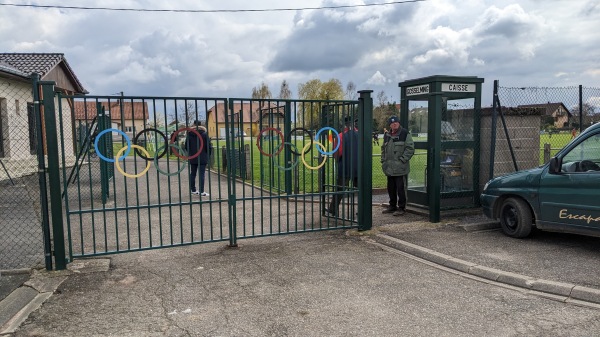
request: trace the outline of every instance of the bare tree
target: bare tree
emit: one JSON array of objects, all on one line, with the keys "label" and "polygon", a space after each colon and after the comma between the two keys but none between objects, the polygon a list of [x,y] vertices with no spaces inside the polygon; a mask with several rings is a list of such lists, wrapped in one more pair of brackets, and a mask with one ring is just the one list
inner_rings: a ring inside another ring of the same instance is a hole
[{"label": "bare tree", "polygon": [[[594,123],[600,121],[600,114],[595,113],[596,108],[592,105],[588,103],[583,103],[581,108],[582,112],[582,117],[581,119],[583,123],[583,129]],[[574,105],[570,110],[572,116],[570,119],[571,126],[580,127],[580,110],[579,105]]]},{"label": "bare tree", "polygon": [[398,115],[399,112],[396,106],[395,102],[390,103],[387,96],[383,90],[377,93],[377,102],[373,112],[374,121],[376,125],[374,125],[374,129],[380,132],[384,130],[382,129],[388,127],[387,122],[388,118],[393,115]]},{"label": "bare tree", "polygon": [[178,102],[176,109],[167,114],[168,119],[171,123],[175,121],[180,125],[192,125],[195,120],[200,120],[203,118],[200,114],[199,107],[196,101],[189,101],[187,100],[182,102]]},{"label": "bare tree", "polygon": [[279,96],[278,98],[281,99],[290,99],[292,95],[292,93],[286,80],[283,80],[283,81],[281,84]]},{"label": "bare tree", "polygon": [[349,81],[346,87],[345,97],[349,100],[356,100],[357,98],[357,94],[356,85],[352,82],[354,81]]}]

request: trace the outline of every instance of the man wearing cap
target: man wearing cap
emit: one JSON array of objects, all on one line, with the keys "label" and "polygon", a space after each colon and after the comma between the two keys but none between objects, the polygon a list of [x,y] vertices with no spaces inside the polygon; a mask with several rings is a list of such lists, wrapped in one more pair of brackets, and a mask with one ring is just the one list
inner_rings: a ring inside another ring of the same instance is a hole
[{"label": "man wearing cap", "polygon": [[[344,121],[345,127],[339,135],[340,143],[337,151],[333,153],[333,157],[337,159],[337,165],[338,171],[336,185],[337,185],[336,192],[343,192],[350,181],[353,187],[357,187],[358,183],[358,144],[357,119],[353,122],[351,116],[345,116]],[[329,207],[326,211],[332,215],[337,216],[339,206],[345,194],[335,194],[332,198]],[[337,139],[335,139],[333,145],[335,149],[336,145]]]},{"label": "man wearing cap", "polygon": [[404,214],[407,201],[406,193],[407,187],[407,179],[410,169],[410,165],[409,161],[414,153],[414,143],[410,134],[407,130],[401,127],[399,118],[396,116],[392,116],[388,120],[390,131],[384,135],[383,143],[381,153],[381,159],[383,172],[387,177],[387,189],[390,200],[389,205],[382,213],[386,214],[391,213],[395,216],[399,216]]},{"label": "man wearing cap", "polygon": [[[188,160],[190,168],[189,183],[190,189],[192,194],[208,197],[210,195],[205,190],[205,175],[206,167],[209,161],[209,157],[212,153],[213,148],[208,136],[206,128],[202,126],[200,120],[195,120],[194,124],[199,134],[202,139],[203,147],[199,155]],[[188,152],[188,156],[194,156],[194,154],[198,152],[200,145],[200,141],[195,133],[187,131],[186,148]],[[200,171],[199,178],[199,190],[196,189],[195,181],[198,171]]]}]

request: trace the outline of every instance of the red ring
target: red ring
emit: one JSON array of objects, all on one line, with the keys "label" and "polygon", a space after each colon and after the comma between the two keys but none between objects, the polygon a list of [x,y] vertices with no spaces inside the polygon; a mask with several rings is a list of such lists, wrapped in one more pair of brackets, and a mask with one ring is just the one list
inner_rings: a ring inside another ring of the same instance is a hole
[{"label": "red ring", "polygon": [[[277,155],[283,150],[284,146],[284,137],[281,131],[277,129],[272,127],[268,127],[260,131],[259,135],[257,139],[257,143],[256,144],[258,149],[261,154],[266,156],[268,157],[272,157]],[[278,149],[275,153],[269,154],[263,151],[260,145],[260,140],[262,136],[265,131],[274,131],[279,134],[281,140],[280,145]]]},{"label": "red ring", "polygon": [[197,130],[193,128],[189,127],[185,127],[185,128],[178,129],[171,135],[170,144],[174,144],[177,137],[176,137],[178,133],[185,130],[195,133],[197,137],[198,137],[200,142],[200,146],[198,152],[196,153],[192,156],[180,156],[175,147],[174,149],[173,147],[172,151],[175,156],[183,160],[190,160],[195,158],[199,156],[202,151],[204,146],[204,142],[201,136]]}]

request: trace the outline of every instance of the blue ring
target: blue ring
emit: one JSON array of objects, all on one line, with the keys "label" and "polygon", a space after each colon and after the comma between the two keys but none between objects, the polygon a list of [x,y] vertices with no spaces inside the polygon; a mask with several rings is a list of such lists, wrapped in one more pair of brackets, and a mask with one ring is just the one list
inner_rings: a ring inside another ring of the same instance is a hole
[{"label": "blue ring", "polygon": [[325,130],[330,130],[334,132],[336,134],[337,138],[337,143],[336,148],[329,152],[322,151],[319,147],[315,145],[317,149],[321,154],[326,155],[333,155],[339,148],[341,142],[340,137],[338,131],[331,127],[323,127],[316,133],[315,137],[315,141],[318,142],[320,133]]},{"label": "blue ring", "polygon": [[121,160],[125,159],[128,155],[132,148],[131,140],[130,139],[123,131],[113,128],[109,128],[102,131],[95,137],[94,146],[96,152],[100,158],[108,162],[114,163],[115,159],[105,157],[99,150],[98,147],[98,143],[101,136],[106,133],[111,132],[116,132],[121,134],[125,139],[128,147],[124,154],[116,160]]}]

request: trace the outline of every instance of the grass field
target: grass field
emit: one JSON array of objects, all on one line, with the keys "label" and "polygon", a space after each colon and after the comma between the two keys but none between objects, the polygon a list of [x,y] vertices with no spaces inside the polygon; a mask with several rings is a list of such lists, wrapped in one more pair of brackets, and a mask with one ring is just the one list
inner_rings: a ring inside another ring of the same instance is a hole
[{"label": "grass field", "polygon": [[540,157],[539,161],[540,165],[544,164],[544,144],[550,144],[550,156],[553,156],[573,139],[570,132],[562,132],[564,133],[550,134],[546,133],[540,135]]},{"label": "grass field", "polygon": [[[256,145],[256,138],[246,136],[243,140],[235,139],[235,148],[242,148],[248,144],[252,168],[252,180],[254,184],[282,191],[285,187],[286,171],[291,171],[294,183],[292,188],[307,192],[318,192],[321,181],[318,172],[325,172],[325,185],[333,185],[335,181],[335,166],[333,156],[328,156],[327,162],[323,165],[322,170],[311,170],[308,166],[316,167],[320,164],[317,150],[315,145],[309,148],[304,158],[306,166],[298,155],[291,156],[292,162],[285,163],[285,153],[290,151],[290,145],[285,147],[286,151],[282,151],[277,155],[270,157],[261,153]],[[427,150],[417,150],[411,161],[411,172],[409,176],[409,182],[411,186],[423,186],[425,178],[426,156]],[[543,164],[544,158],[543,147],[546,143],[550,144],[552,156],[566,145],[571,139],[570,133],[560,134],[540,134],[540,164]],[[373,175],[373,188],[385,188],[387,180],[381,169],[381,147],[374,144],[372,161]],[[225,146],[225,140],[213,140],[214,154],[214,163],[222,163],[223,153],[221,149]],[[279,141],[272,141],[262,139],[263,152],[269,154],[279,150]],[[300,153],[309,141],[296,139],[291,142],[296,147],[293,151]],[[113,145],[113,154],[117,153],[123,145],[116,141]],[[175,160],[179,159],[173,154],[169,153],[169,160]],[[147,149],[152,158],[155,152],[151,149]],[[326,152],[333,150],[328,143]],[[134,151],[130,151],[129,156],[133,156]],[[419,142],[419,137],[413,139]]]}]

